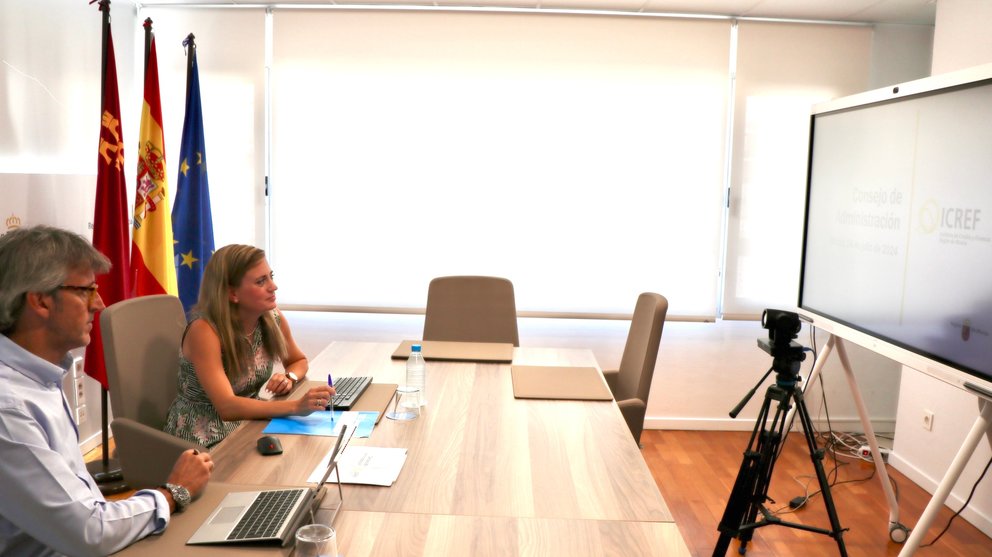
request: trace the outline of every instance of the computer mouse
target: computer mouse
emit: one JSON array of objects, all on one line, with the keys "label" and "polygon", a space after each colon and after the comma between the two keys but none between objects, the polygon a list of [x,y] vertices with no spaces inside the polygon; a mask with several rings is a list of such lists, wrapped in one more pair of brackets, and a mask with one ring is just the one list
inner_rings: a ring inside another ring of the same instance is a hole
[{"label": "computer mouse", "polygon": [[260,454],[268,456],[269,455],[277,455],[283,452],[280,440],[278,438],[271,436],[261,436],[257,442],[257,449]]}]

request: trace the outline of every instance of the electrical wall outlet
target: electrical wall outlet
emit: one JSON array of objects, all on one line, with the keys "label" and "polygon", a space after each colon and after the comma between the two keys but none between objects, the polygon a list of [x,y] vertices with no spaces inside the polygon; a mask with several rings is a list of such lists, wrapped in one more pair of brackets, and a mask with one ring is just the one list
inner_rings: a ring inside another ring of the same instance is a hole
[{"label": "electrical wall outlet", "polygon": [[74,358],[72,370],[74,389],[74,394],[73,392],[76,421],[77,426],[81,425],[87,420],[88,414],[85,395],[85,373],[83,369],[83,357]]},{"label": "electrical wall outlet", "polygon": [[74,359],[73,366],[74,396],[74,403],[76,407],[84,406],[86,402],[85,399],[85,384],[84,380],[85,374],[83,370],[83,359],[78,357]]},{"label": "electrical wall outlet", "polygon": [[78,406],[85,405],[85,387],[84,380],[82,376],[78,376],[74,378],[75,390],[75,405]]},{"label": "electrical wall outlet", "polygon": [[931,410],[924,410],[923,416],[922,423],[923,428],[928,431],[933,431],[934,414]]}]

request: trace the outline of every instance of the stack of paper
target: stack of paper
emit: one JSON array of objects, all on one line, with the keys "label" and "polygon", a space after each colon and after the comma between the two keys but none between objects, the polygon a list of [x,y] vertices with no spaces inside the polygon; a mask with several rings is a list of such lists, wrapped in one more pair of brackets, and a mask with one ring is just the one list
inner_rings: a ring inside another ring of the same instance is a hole
[{"label": "stack of paper", "polygon": [[[389,486],[397,479],[407,456],[407,448],[384,448],[364,446],[350,446],[338,457],[337,468],[327,480],[336,483],[338,471],[341,475],[341,483]],[[328,453],[316,467],[308,479],[308,483],[317,483],[322,477],[326,469],[330,455]]]}]

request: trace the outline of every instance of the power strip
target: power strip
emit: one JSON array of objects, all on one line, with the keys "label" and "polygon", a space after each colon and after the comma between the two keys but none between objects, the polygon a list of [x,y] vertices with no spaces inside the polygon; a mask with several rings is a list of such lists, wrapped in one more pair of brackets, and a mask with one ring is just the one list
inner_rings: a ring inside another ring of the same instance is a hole
[{"label": "power strip", "polygon": [[[872,460],[871,450],[869,445],[862,445],[859,450],[858,453],[861,458],[869,460]],[[883,462],[888,462],[889,457],[890,449],[883,447],[879,447],[879,451],[882,457]]]}]

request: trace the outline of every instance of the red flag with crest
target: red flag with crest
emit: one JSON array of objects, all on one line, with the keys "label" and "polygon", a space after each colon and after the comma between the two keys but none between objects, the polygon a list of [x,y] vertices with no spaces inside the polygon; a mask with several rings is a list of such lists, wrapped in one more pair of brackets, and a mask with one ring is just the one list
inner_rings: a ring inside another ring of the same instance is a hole
[{"label": "red flag with crest", "polygon": [[[109,306],[128,297],[130,292],[129,269],[129,229],[126,200],[126,185],[124,171],[124,150],[116,66],[113,45],[112,34],[107,33],[106,71],[103,92],[98,158],[96,197],[93,225],[93,246],[110,259],[113,268],[107,273],[97,276],[99,291],[105,305]],[[90,342],[86,349],[84,368],[86,373],[101,383],[104,389],[108,388],[107,376],[98,313],[94,319]]]}]

